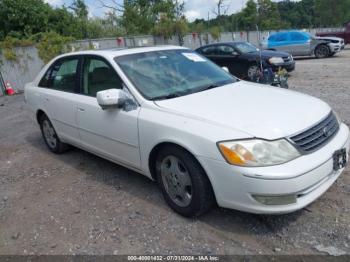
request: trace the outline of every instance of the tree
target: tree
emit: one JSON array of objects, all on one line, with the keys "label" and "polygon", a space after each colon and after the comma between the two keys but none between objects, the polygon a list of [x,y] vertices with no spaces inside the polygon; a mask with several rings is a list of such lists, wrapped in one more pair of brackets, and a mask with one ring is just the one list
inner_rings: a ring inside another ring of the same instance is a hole
[{"label": "tree", "polygon": [[317,19],[316,22],[319,26],[339,26],[346,22],[346,19],[348,19],[350,14],[350,0],[315,0],[315,11]]},{"label": "tree", "polygon": [[226,4],[227,0],[217,0],[216,5],[216,10],[213,11],[216,16],[220,17],[222,15],[226,15],[229,7],[230,6]]},{"label": "tree", "polygon": [[257,0],[258,19],[258,23],[257,23],[262,30],[273,29],[277,29],[281,28],[281,22],[280,15],[278,11],[277,4],[273,2],[270,0]]},{"label": "tree", "polygon": [[243,28],[247,31],[251,30],[255,30],[256,26],[256,25],[258,22],[258,7],[254,0],[248,0],[248,1],[245,8],[238,14],[237,15],[237,20],[238,24],[241,29]]},{"label": "tree", "polygon": [[[86,38],[88,37],[88,33],[87,29],[88,25],[88,8],[85,3],[84,0],[74,0],[72,4],[72,5],[68,8],[72,10],[74,14],[77,19],[78,25],[78,29],[77,34],[82,38]],[[80,32],[80,36],[79,34]]]},{"label": "tree", "polygon": [[49,5],[43,2],[43,0],[0,0],[0,39],[4,38],[11,32],[18,32],[18,34],[22,36],[29,35],[48,30],[48,21],[50,9]]}]

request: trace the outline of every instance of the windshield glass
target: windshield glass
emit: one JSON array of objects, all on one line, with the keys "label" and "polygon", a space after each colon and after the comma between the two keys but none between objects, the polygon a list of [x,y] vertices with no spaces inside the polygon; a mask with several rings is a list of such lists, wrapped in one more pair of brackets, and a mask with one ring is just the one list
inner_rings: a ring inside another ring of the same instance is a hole
[{"label": "windshield glass", "polygon": [[147,99],[152,100],[157,100],[173,98],[198,92],[232,83],[237,81],[235,78],[207,59],[192,51],[184,49],[182,50],[170,50],[150,52],[122,56],[114,58],[115,60],[140,93]]},{"label": "windshield glass", "polygon": [[253,45],[252,44],[245,42],[241,42],[243,43],[236,43],[234,44],[236,49],[237,49],[242,53],[250,53],[259,51],[259,49]]}]

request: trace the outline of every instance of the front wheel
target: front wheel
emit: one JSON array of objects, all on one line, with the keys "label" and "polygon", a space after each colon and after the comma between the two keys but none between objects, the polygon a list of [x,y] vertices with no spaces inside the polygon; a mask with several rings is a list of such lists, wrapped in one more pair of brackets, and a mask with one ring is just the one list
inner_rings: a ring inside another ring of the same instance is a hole
[{"label": "front wheel", "polygon": [[325,58],[329,56],[330,51],[328,46],[323,44],[318,46],[317,46],[315,50],[315,54],[316,58]]},{"label": "front wheel", "polygon": [[182,215],[188,217],[196,217],[206,212],[211,208],[215,201],[214,196],[210,182],[203,169],[195,158],[188,152],[176,146],[166,146],[159,153],[156,160],[156,166],[157,180],[162,191],[164,198],[167,203],[173,210]]},{"label": "front wheel", "polygon": [[248,80],[256,82],[258,80],[260,71],[259,67],[256,65],[250,65],[247,70],[247,76]]}]

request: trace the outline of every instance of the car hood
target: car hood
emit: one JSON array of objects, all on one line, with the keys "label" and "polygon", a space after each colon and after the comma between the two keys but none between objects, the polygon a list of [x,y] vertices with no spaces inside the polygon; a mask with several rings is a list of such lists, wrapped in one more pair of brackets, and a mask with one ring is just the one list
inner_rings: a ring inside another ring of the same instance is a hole
[{"label": "car hood", "polygon": [[326,40],[330,41],[334,40],[336,41],[340,41],[343,39],[341,38],[335,37],[331,37],[323,36],[325,37],[319,36],[315,37],[316,40]]},{"label": "car hood", "polygon": [[246,133],[251,136],[271,140],[287,137],[300,132],[310,127],[328,115],[331,109],[326,103],[316,98],[296,92],[269,86],[251,83],[243,81],[213,89],[177,98],[158,101],[154,103],[162,108],[175,113],[181,114],[187,117],[226,127]]},{"label": "car hood", "polygon": [[[290,55],[289,53],[283,52],[274,51],[268,50],[262,50],[261,53],[262,58],[267,59],[273,57],[289,57]],[[260,52],[258,51],[256,52],[248,53],[245,55],[250,55],[256,57],[260,57]]]}]

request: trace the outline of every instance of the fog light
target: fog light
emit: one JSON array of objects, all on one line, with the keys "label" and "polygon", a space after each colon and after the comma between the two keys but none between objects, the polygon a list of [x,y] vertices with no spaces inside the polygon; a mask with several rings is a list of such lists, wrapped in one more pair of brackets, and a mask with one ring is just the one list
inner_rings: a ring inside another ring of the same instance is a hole
[{"label": "fog light", "polygon": [[256,195],[252,195],[253,198],[260,203],[266,205],[282,205],[295,204],[297,201],[296,195],[290,195],[272,196],[266,196]]}]

